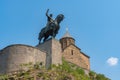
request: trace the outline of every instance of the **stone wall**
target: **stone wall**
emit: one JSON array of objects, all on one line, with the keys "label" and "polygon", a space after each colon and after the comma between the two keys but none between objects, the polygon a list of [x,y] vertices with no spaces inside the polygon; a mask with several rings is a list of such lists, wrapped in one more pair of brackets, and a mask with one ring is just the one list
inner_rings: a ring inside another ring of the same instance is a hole
[{"label": "stone wall", "polygon": [[80,55],[83,60],[84,64],[85,62],[85,68],[86,66],[87,70],[90,70],[90,65],[89,56],[88,56],[82,52],[80,50]]},{"label": "stone wall", "polygon": [[46,53],[42,51],[41,51],[38,49],[34,47],[26,45],[16,44],[18,45],[12,45],[7,47],[2,50],[1,49],[0,56],[0,73],[7,73],[20,70],[21,68],[21,67],[20,65],[28,63],[36,64],[34,63],[42,63],[43,66],[45,66],[46,62]]},{"label": "stone wall", "polygon": [[81,50],[74,45],[72,45],[68,46],[65,50],[64,48],[63,54],[62,52],[64,58],[68,61],[77,65],[84,69],[89,70],[90,70],[89,63],[89,57],[88,57],[81,52],[79,51]]}]

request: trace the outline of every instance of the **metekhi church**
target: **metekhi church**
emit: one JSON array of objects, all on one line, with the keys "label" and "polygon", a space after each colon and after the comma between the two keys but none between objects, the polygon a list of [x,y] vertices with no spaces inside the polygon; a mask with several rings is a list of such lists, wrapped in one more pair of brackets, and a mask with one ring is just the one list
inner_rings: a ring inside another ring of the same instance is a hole
[{"label": "metekhi church", "polygon": [[72,37],[70,35],[68,31],[66,31],[66,32],[62,38],[61,37],[60,41],[62,48],[62,54],[64,58],[68,61],[77,65],[84,69],[89,70],[90,70],[90,63],[89,59],[90,57],[84,53],[80,51],[82,50],[81,49],[75,45],[75,39]]}]

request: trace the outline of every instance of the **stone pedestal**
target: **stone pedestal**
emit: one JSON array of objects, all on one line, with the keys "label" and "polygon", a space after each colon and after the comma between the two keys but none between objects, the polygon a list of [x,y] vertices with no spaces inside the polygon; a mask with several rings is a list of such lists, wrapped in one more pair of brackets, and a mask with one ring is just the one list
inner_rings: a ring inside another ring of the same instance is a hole
[{"label": "stone pedestal", "polygon": [[61,45],[59,41],[53,38],[52,38],[48,40],[43,43],[42,43],[36,46],[42,51],[45,51],[46,53],[46,68],[48,69],[49,68],[51,64],[56,64],[54,65],[62,64],[62,51],[61,53],[62,49],[61,51]]}]

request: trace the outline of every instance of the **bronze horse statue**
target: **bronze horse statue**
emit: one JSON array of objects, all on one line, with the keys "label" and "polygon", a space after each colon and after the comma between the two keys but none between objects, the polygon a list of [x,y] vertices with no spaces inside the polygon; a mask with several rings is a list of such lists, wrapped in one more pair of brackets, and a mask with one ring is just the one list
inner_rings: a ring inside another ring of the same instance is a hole
[{"label": "bronze horse statue", "polygon": [[54,21],[48,23],[44,28],[42,28],[39,34],[38,41],[39,39],[39,45],[41,42],[42,38],[44,38],[43,42],[45,42],[48,37],[51,36],[54,38],[55,38],[56,34],[57,34],[60,27],[60,25],[59,25],[62,20],[64,19],[64,15],[63,14],[59,14],[55,19],[56,20],[52,20]]}]

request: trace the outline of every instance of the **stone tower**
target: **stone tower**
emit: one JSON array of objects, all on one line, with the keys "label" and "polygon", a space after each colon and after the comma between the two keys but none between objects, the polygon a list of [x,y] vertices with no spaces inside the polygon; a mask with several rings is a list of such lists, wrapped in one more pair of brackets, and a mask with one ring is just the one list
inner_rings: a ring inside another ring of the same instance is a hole
[{"label": "stone tower", "polygon": [[75,44],[75,39],[71,37],[71,36],[68,31],[67,29],[66,32],[62,38],[60,40],[61,46],[63,51],[67,46],[68,46],[72,44]]}]

